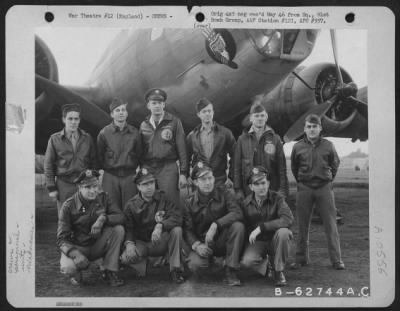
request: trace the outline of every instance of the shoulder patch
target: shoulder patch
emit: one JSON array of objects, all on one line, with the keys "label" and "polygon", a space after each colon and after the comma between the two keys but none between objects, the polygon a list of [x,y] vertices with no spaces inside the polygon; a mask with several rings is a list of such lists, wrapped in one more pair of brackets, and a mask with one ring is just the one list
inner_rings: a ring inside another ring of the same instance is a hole
[{"label": "shoulder patch", "polygon": [[264,146],[264,151],[268,154],[272,155],[275,154],[276,150],[276,148],[274,144],[270,141],[267,141],[265,145]]}]

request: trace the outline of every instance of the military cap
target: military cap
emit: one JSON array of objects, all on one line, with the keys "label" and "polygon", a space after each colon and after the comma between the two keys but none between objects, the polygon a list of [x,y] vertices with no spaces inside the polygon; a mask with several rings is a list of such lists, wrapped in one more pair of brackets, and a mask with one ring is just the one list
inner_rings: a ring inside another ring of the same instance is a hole
[{"label": "military cap", "polygon": [[156,180],[155,176],[151,169],[147,168],[141,168],[137,174],[134,180],[135,183],[139,185],[140,184],[151,181]]},{"label": "military cap", "polygon": [[110,112],[111,112],[116,108],[122,105],[124,105],[128,104],[121,99],[119,98],[113,98],[109,106]]},{"label": "military cap", "polygon": [[100,175],[98,171],[94,170],[87,169],[83,171],[82,171],[78,177],[73,182],[79,185],[89,185],[98,182],[98,178]]},{"label": "military cap", "polygon": [[147,102],[151,100],[156,100],[165,102],[167,98],[167,96],[166,92],[161,89],[157,88],[153,88],[153,89],[148,90],[145,95],[145,101]]},{"label": "military cap", "polygon": [[248,179],[248,184],[252,184],[261,180],[264,178],[265,178],[270,181],[270,176],[269,171],[265,168],[261,166],[257,166],[253,168],[250,175]]},{"label": "military cap", "polygon": [[305,122],[314,123],[312,124],[317,124],[321,125],[321,119],[318,115],[314,114],[310,114],[305,118]]},{"label": "military cap", "polygon": [[191,178],[194,180],[199,178],[203,176],[207,173],[212,171],[211,167],[206,164],[206,163],[199,161],[194,166],[192,170]]},{"label": "military cap", "polygon": [[209,105],[211,104],[212,106],[212,103],[206,98],[201,98],[196,104],[196,110],[198,114],[202,109],[203,109]]},{"label": "military cap", "polygon": [[75,103],[71,103],[73,104],[67,104],[62,106],[62,113],[64,117],[68,112],[72,111],[79,112],[80,114],[81,110],[80,105]]},{"label": "military cap", "polygon": [[261,103],[257,102],[253,104],[250,109],[250,114],[259,113],[267,110],[265,108]]}]

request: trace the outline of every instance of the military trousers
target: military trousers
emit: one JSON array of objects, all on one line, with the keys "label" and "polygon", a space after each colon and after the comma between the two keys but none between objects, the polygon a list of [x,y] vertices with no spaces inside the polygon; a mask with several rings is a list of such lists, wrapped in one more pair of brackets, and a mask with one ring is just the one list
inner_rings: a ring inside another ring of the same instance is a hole
[{"label": "military trousers", "polygon": [[340,240],[336,222],[336,216],[337,212],[334,199],[334,194],[332,190],[332,183],[328,183],[325,185],[318,188],[312,188],[300,182],[298,186],[296,197],[296,215],[298,226],[298,236],[296,252],[296,262],[304,264],[308,264],[310,262],[309,253],[309,232],[312,216],[313,204],[321,217],[327,239],[328,250],[331,263],[340,262],[342,261],[341,255]]},{"label": "military trousers", "polygon": [[[95,243],[89,246],[84,246],[74,245],[74,247],[87,257],[89,261],[94,261],[103,257],[103,263],[104,269],[115,272],[119,270],[119,257],[122,243],[124,239],[125,233],[124,227],[121,225],[117,225],[112,227],[104,227],[100,236]],[[75,275],[79,270],[76,266],[72,258],[70,258],[63,253],[62,252],[60,262],[60,269],[61,273],[69,275]]]},{"label": "military trousers", "polygon": [[200,269],[205,269],[209,267],[211,260],[213,256],[219,257],[220,256],[225,256],[225,265],[231,268],[236,269],[240,269],[240,264],[239,262],[244,243],[245,233],[245,227],[243,223],[239,222],[234,222],[232,225],[226,228],[216,237],[215,242],[211,245],[208,246],[213,250],[213,254],[208,257],[202,257],[194,251],[190,251],[188,255],[187,261],[188,267],[191,271],[196,271]]},{"label": "military trousers", "polygon": [[107,192],[112,202],[118,205],[119,208],[123,211],[126,202],[131,198],[137,193],[137,189],[136,185],[134,181],[135,175],[131,175],[119,177],[105,171],[104,172],[102,182],[102,187],[105,192]]},{"label": "military trousers", "polygon": [[168,232],[163,232],[161,236],[161,241],[155,243],[136,240],[136,248],[138,256],[137,256],[132,260],[127,260],[126,250],[122,253],[121,258],[121,264],[129,265],[137,271],[141,276],[145,275],[146,268],[147,262],[147,257],[151,256],[152,257],[163,256],[168,254],[168,259],[171,271],[175,269],[183,269],[181,251],[183,244],[182,231],[182,227],[174,227]]},{"label": "military trousers", "polygon": [[58,213],[59,213],[63,204],[68,198],[72,196],[78,191],[78,186],[77,188],[76,184],[67,182],[57,177],[56,181],[56,185],[58,193],[57,206]]},{"label": "military trousers", "polygon": [[241,261],[241,265],[246,268],[249,268],[263,275],[266,275],[268,259],[273,265],[275,271],[284,271],[286,262],[289,255],[289,247],[292,236],[292,232],[287,228],[280,228],[275,233],[271,241],[257,241],[253,244],[247,244]]},{"label": "military trousers", "polygon": [[176,161],[167,161],[161,164],[156,163],[152,165],[149,165],[154,171],[157,181],[157,185],[159,190],[165,192],[166,196],[178,206],[180,206],[180,202],[179,182],[179,175],[178,166]]}]

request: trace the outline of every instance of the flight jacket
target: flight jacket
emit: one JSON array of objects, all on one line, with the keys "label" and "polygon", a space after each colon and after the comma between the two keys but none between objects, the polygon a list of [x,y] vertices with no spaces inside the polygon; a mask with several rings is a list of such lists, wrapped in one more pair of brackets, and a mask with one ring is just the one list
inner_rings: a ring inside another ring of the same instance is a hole
[{"label": "flight jacket", "polygon": [[243,221],[243,216],[239,205],[231,193],[223,188],[215,188],[211,194],[209,201],[205,203],[200,202],[198,190],[195,191],[190,197],[185,200],[184,212],[183,235],[187,243],[191,246],[197,241],[203,242],[204,244],[206,234],[210,226],[214,222],[217,224],[218,228],[217,234],[237,221]]},{"label": "flight jacket", "polygon": [[288,180],[287,177],[286,160],[281,141],[279,136],[270,128],[266,127],[265,131],[258,142],[255,132],[251,132],[246,129],[238,139],[236,146],[234,160],[234,186],[235,190],[242,190],[246,196],[251,192],[248,186],[247,181],[251,173],[252,168],[256,166],[262,166],[269,171],[271,178],[270,189],[281,193],[287,199],[289,192]]},{"label": "flight jacket", "polygon": [[200,135],[201,124],[191,131],[187,137],[188,159],[192,166],[200,161],[207,163],[212,168],[214,176],[217,178],[223,176],[224,176],[226,180],[227,163],[228,165],[227,156],[228,153],[230,157],[230,167],[228,176],[232,181],[233,177],[233,170],[232,166],[235,147],[235,139],[231,131],[225,127],[214,122],[213,128],[214,136],[214,141],[212,154],[209,161],[205,155],[201,144]]},{"label": "flight jacket", "polygon": [[78,177],[81,172],[86,169],[95,169],[97,165],[96,160],[96,149],[92,137],[86,132],[78,128],[79,136],[74,152],[72,142],[65,136],[65,128],[59,132],[53,134],[49,139],[44,161],[44,171],[47,189],[51,192],[57,190],[55,183],[55,177],[59,178],[68,183],[73,183],[74,179]]},{"label": "flight jacket", "polygon": [[67,199],[62,206],[59,214],[57,234],[57,245],[63,253],[67,255],[73,249],[75,245],[82,246],[89,246],[95,243],[97,240],[90,235],[91,228],[100,215],[106,215],[107,217],[103,227],[108,226],[122,225],[124,222],[124,216],[117,206],[113,204],[108,196],[105,192],[100,192],[97,196],[95,200],[91,201],[82,200],[78,191],[73,196]]},{"label": "flight jacket", "polygon": [[324,138],[320,138],[313,144],[305,137],[296,143],[293,147],[291,155],[291,169],[296,181],[304,184],[313,188],[318,188],[332,181],[335,177],[340,163],[340,159],[332,142]]},{"label": "flight jacket", "polygon": [[135,127],[128,124],[121,131],[113,122],[102,129],[99,133],[97,139],[97,153],[99,166],[109,173],[120,176],[134,175],[139,164],[139,160],[141,156],[142,150],[140,133]]},{"label": "flight jacket", "polygon": [[163,192],[157,190],[155,193],[151,202],[144,201],[139,192],[127,202],[124,208],[126,235],[126,241],[134,241],[139,240],[147,242],[151,241],[151,236],[155,226],[157,224],[155,217],[157,212],[163,212],[161,224],[164,232],[169,232],[172,228],[182,226],[182,213],[179,207],[176,206],[173,202],[169,200]]},{"label": "flight jacket", "polygon": [[241,206],[247,230],[249,234],[258,227],[260,227],[261,233],[257,236],[257,240],[264,241],[269,241],[273,238],[275,231],[281,228],[290,228],[294,219],[293,215],[283,196],[276,192],[270,190],[267,197],[261,207],[258,206],[255,199],[254,192],[248,196],[241,202]]},{"label": "flight jacket", "polygon": [[181,121],[170,113],[165,112],[162,120],[155,130],[150,123],[150,115],[141,124],[140,128],[143,150],[143,164],[152,167],[157,166],[169,161],[173,162],[174,161],[179,160],[180,168],[180,173],[186,176],[188,176],[189,171],[185,136]]}]

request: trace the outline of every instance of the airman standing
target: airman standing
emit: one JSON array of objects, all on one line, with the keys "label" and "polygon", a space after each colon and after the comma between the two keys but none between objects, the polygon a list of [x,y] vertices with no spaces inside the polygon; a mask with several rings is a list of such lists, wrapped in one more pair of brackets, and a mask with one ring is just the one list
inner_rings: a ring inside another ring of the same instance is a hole
[{"label": "airman standing", "polygon": [[340,239],[336,223],[336,209],[332,184],[337,172],[340,161],[334,146],[330,141],[321,137],[320,134],[322,130],[321,120],[318,115],[311,114],[306,117],[304,129],[305,137],[293,146],[291,157],[291,168],[297,183],[296,208],[296,212],[299,234],[297,243],[296,262],[291,268],[297,268],[310,263],[309,252],[309,229],[314,203],[316,209],[319,213],[323,223],[328,243],[328,249],[331,262],[333,267],[338,270],[343,270],[345,267],[341,257]]},{"label": "airman standing", "polygon": [[[164,111],[167,94],[161,89],[156,88],[148,91],[145,95],[145,99],[147,106],[151,113],[141,124],[140,131],[144,151],[143,154],[143,166],[150,167],[154,170],[159,189],[165,192],[172,201],[179,206],[179,188],[187,187],[187,176],[189,172],[185,136],[181,121],[170,113]],[[177,164],[179,159],[179,173]]]},{"label": "airman standing", "polygon": [[62,120],[65,125],[64,129],[52,135],[49,139],[45,155],[44,164],[44,172],[46,181],[46,185],[49,192],[49,196],[57,201],[58,212],[65,200],[71,196],[77,191],[77,187],[73,181],[75,180],[84,169],[91,169],[96,167],[96,151],[92,136],[79,128],[81,117],[81,111],[79,105],[75,104],[69,104],[62,107]]},{"label": "airman standing", "polygon": [[102,182],[103,190],[107,192],[113,202],[123,210],[126,202],[136,194],[137,190],[134,181],[135,176],[142,150],[139,131],[133,126],[127,123],[128,112],[127,109],[127,103],[118,98],[114,98],[110,105],[110,112],[113,122],[102,129],[99,133],[97,139],[97,153],[99,161],[99,165],[104,171]]},{"label": "airman standing", "polygon": [[[201,161],[208,164],[212,169],[215,175],[215,186],[225,185],[230,189],[233,185],[233,169],[232,165],[235,148],[235,138],[230,130],[214,121],[214,112],[213,105],[207,98],[201,98],[196,104],[197,116],[201,119],[201,124],[191,131],[187,137],[187,141],[189,162],[193,164]],[[226,172],[228,167],[228,154],[230,157],[230,163],[228,177]]]},{"label": "airman standing", "polygon": [[262,166],[268,170],[271,177],[271,182],[270,186],[271,190],[280,192],[286,199],[289,192],[286,165],[286,160],[282,144],[280,138],[266,123],[268,119],[268,115],[265,109],[261,104],[256,102],[250,107],[250,121],[252,125],[249,130],[245,130],[242,135],[238,138],[234,158],[234,187],[238,197],[243,198],[251,193],[247,181],[254,166]]}]

